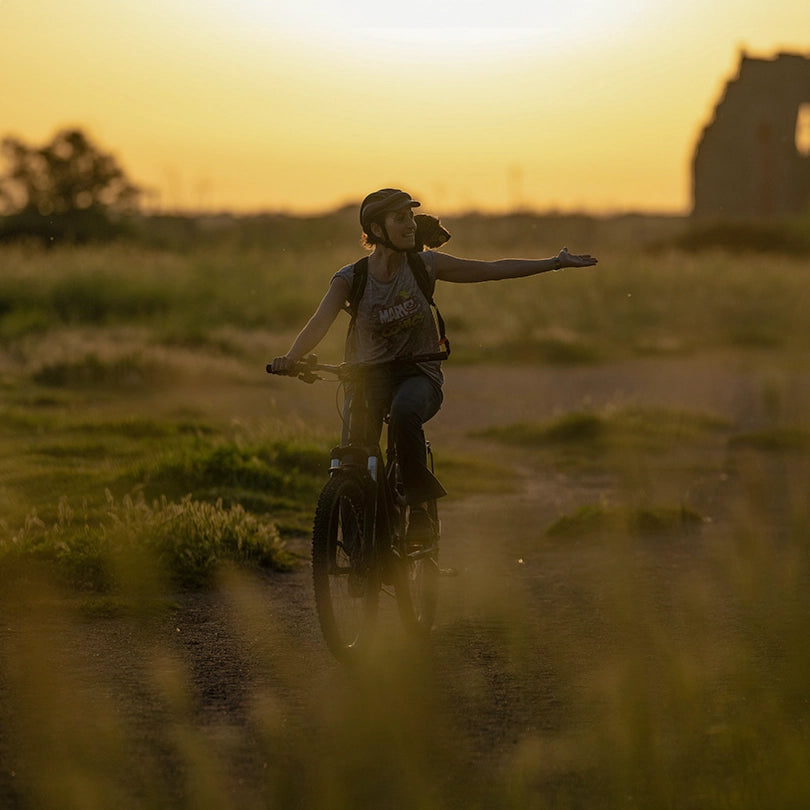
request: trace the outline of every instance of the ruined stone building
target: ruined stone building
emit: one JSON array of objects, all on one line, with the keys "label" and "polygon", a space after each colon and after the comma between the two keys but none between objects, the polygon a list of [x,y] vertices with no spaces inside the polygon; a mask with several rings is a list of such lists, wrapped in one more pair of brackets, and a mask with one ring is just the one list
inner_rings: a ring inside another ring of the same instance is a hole
[{"label": "ruined stone building", "polygon": [[810,213],[810,57],[791,53],[781,53],[770,59],[754,58],[742,53],[737,76],[728,82],[709,122],[700,136],[693,158],[693,214],[700,217],[733,218],[765,218]]}]

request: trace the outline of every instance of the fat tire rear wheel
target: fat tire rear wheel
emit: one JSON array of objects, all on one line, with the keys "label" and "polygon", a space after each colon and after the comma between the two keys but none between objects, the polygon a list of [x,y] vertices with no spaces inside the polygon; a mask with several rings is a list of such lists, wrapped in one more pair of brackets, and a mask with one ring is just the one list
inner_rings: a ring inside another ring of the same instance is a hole
[{"label": "fat tire rear wheel", "polygon": [[436,501],[430,501],[428,505],[428,511],[436,530],[431,548],[425,550],[409,549],[403,538],[396,567],[395,593],[401,619],[406,628],[414,635],[424,637],[429,635],[434,625],[437,612],[439,581],[440,572],[438,559],[439,547],[439,525]]},{"label": "fat tire rear wheel", "polygon": [[328,481],[320,495],[314,518],[312,544],[313,585],[317,613],[323,636],[329,649],[338,659],[347,661],[358,655],[367,644],[376,620],[380,582],[374,566],[367,565],[372,558],[367,545],[372,539],[364,537],[364,527],[371,524],[366,519],[366,510],[374,507],[370,502],[370,493],[359,477],[337,473]]}]

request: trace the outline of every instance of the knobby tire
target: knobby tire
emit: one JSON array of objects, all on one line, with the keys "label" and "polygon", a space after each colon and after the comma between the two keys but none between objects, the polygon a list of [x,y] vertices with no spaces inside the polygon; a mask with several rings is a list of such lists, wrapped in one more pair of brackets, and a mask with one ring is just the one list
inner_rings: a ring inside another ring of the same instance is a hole
[{"label": "knobby tire", "polygon": [[375,624],[380,586],[378,571],[373,563],[372,539],[365,537],[365,528],[372,523],[366,519],[368,512],[373,509],[372,495],[361,476],[338,474],[328,480],[319,498],[313,524],[312,557],[314,593],[317,613],[324,638],[330,650],[340,660],[351,660],[366,646]]},{"label": "knobby tire", "polygon": [[438,562],[439,526],[436,501],[430,501],[428,505],[428,512],[436,529],[432,547],[424,550],[412,549],[403,541],[399,550],[400,557],[397,567],[397,576],[395,586],[396,598],[401,619],[408,630],[415,635],[425,637],[429,635],[436,619],[440,570]]}]

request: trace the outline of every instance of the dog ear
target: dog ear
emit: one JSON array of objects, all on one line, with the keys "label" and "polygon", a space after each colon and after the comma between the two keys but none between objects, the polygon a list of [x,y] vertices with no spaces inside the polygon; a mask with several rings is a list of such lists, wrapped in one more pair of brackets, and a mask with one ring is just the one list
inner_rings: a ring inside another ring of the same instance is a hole
[{"label": "dog ear", "polygon": [[416,224],[416,234],[415,238],[417,251],[426,247],[433,248],[438,248],[449,240],[451,235],[442,225],[437,217],[426,214],[418,214],[414,217]]}]

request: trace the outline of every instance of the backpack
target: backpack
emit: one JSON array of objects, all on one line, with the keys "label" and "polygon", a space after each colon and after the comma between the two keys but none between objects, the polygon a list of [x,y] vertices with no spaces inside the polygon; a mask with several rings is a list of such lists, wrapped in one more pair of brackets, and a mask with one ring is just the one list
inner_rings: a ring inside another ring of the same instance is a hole
[{"label": "backpack", "polygon": [[[450,354],[450,344],[446,334],[444,321],[433,298],[434,283],[432,283],[422,258],[417,252],[407,252],[408,263],[420,290],[435,313],[440,338],[439,343],[444,348],[448,357]],[[352,283],[346,308],[351,318],[347,335],[347,345],[354,328],[360,301],[365,290],[368,276],[368,257],[364,257],[355,263]]]}]

